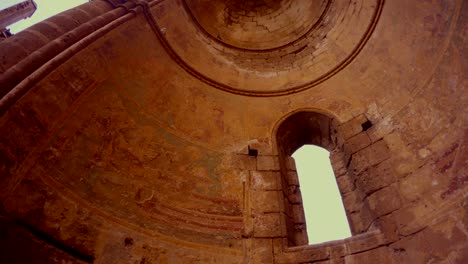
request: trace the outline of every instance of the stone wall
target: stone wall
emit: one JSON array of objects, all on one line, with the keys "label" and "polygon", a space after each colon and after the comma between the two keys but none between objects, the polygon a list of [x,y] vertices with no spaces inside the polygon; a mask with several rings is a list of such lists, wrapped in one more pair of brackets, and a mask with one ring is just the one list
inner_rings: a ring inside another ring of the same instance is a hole
[{"label": "stone wall", "polygon": [[[332,1],[321,21],[325,24],[304,38],[276,50],[247,50],[220,42],[200,29],[206,21],[194,21],[187,8],[197,7],[197,1],[129,1],[123,5],[96,0],[46,20],[0,43],[0,202],[0,230],[9,243],[1,240],[0,259],[12,263],[70,262],[75,263],[434,263],[467,263],[467,133],[466,54],[466,4],[462,1]],[[336,177],[353,231],[353,238],[314,245],[305,245],[299,194],[303,192],[295,182],[293,166],[278,144],[277,129],[283,121],[296,113],[319,113],[331,118],[329,148]],[[304,1],[282,1],[284,8]],[[296,53],[299,43],[308,47]],[[290,32],[277,39],[291,39]]]}]

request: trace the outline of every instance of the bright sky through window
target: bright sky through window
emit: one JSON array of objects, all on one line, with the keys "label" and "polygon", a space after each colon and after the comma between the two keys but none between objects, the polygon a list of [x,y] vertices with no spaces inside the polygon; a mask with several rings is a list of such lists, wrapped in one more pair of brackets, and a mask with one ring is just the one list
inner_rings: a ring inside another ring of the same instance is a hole
[{"label": "bright sky through window", "polygon": [[299,149],[292,155],[295,160],[302,196],[306,220],[309,244],[315,244],[333,240],[343,239],[351,236],[351,234],[342,201],[331,165],[328,151],[322,148],[311,145],[305,145]]},{"label": "bright sky through window", "polygon": [[[35,13],[29,18],[20,21],[8,27],[13,34],[14,34],[30,26],[46,19],[56,14],[72,8],[79,5],[90,1],[88,0],[34,0],[37,5],[37,9]],[[23,1],[17,0],[6,0],[4,3],[4,0],[0,0],[0,9],[6,7],[11,6],[13,4],[21,2]]]}]

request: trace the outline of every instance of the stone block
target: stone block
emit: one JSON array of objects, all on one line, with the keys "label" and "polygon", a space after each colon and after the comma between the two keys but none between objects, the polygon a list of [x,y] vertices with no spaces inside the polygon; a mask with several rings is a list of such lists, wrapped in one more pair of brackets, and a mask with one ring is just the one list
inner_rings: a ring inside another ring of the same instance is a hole
[{"label": "stone block", "polygon": [[295,186],[299,185],[299,181],[298,176],[296,171],[288,171],[286,176],[288,185],[297,185]]},{"label": "stone block", "polygon": [[295,226],[294,222],[291,217],[285,216],[283,214],[284,225],[283,230],[283,234],[286,234],[288,241],[287,245],[291,246],[295,246]]},{"label": "stone block", "polygon": [[294,158],[290,157],[286,157],[285,160],[286,165],[286,169],[292,171],[296,171],[296,164]]},{"label": "stone block", "polygon": [[425,224],[425,218],[433,212],[434,208],[429,204],[425,200],[419,199],[394,212],[395,216],[395,220],[398,226],[399,234],[404,236],[409,235],[418,231],[422,229]]},{"label": "stone block", "polygon": [[354,171],[358,173],[367,169],[370,167],[375,165],[389,158],[390,156],[388,147],[386,143],[382,140],[381,140],[359,151],[352,155],[352,159],[351,164]]},{"label": "stone block", "polygon": [[28,29],[26,30],[29,31],[33,31],[40,32],[40,34],[49,40],[53,40],[61,36],[64,32],[61,31],[56,27],[50,24],[46,21],[42,22],[44,23],[40,23],[36,24]]},{"label": "stone block", "polygon": [[251,259],[252,263],[273,263],[273,244],[272,239],[254,239],[253,242],[253,252],[252,257]]},{"label": "stone block", "polygon": [[254,215],[254,237],[259,238],[265,237],[264,238],[280,237],[282,233],[282,230],[280,218],[280,214],[278,213],[270,213],[266,214]]},{"label": "stone block", "polygon": [[287,173],[285,176],[281,171],[281,175],[280,180],[278,186],[278,188],[282,189],[283,191],[287,191],[286,190],[290,184],[288,182],[287,175],[288,177]]},{"label": "stone block", "polygon": [[335,177],[339,177],[344,176],[348,173],[348,171],[346,167],[336,168],[332,165],[332,167]]},{"label": "stone block", "polygon": [[384,160],[388,159],[390,155],[388,146],[384,140],[383,140],[376,142],[369,146],[365,152],[362,154],[367,155],[368,159],[368,162],[370,166],[377,164]]},{"label": "stone block", "polygon": [[47,44],[46,39],[39,33],[34,33],[29,30],[25,30],[18,33],[13,40],[14,42],[24,48],[27,53],[30,54],[40,48],[46,44]]},{"label": "stone block", "polygon": [[343,124],[338,127],[338,132],[344,139],[348,139],[357,134],[363,131],[362,124],[369,120],[363,115],[360,115]]},{"label": "stone block", "polygon": [[281,178],[280,172],[262,171],[252,171],[251,174],[251,188],[258,190],[277,190],[280,188],[278,184],[278,180]]},{"label": "stone block", "polygon": [[293,221],[297,224],[305,224],[305,218],[304,209],[302,204],[295,204],[292,206],[293,216]]},{"label": "stone block", "polygon": [[345,147],[345,151],[349,153],[354,153],[370,145],[371,141],[369,137],[366,132],[362,132],[346,140],[344,147]]},{"label": "stone block", "polygon": [[386,160],[381,163],[366,170],[356,175],[357,183],[360,188],[367,194],[369,194],[379,189],[389,185],[395,182],[395,177],[396,179],[395,173],[393,169],[393,166],[390,160]]},{"label": "stone block", "polygon": [[424,167],[402,179],[399,183],[399,189],[402,196],[405,200],[409,201],[413,201],[421,197],[423,193],[429,190],[434,187],[436,187],[432,185],[437,183],[433,181],[432,175],[433,173],[429,165]]},{"label": "stone block", "polygon": [[330,255],[328,250],[321,248],[307,247],[297,251],[290,251],[274,257],[277,264],[278,263],[323,263],[322,261],[329,259]]},{"label": "stone block", "polygon": [[343,203],[346,211],[348,212],[352,212],[359,211],[362,206],[362,197],[357,190],[352,192],[346,193],[343,197]]},{"label": "stone block", "polygon": [[364,204],[360,207],[358,211],[355,211],[351,213],[348,213],[348,217],[351,230],[352,230],[353,234],[360,234],[367,231],[375,219],[375,217],[369,209],[368,206]]},{"label": "stone block", "polygon": [[331,153],[330,158],[330,160],[334,174],[337,177],[344,175],[348,172],[347,163],[347,162],[351,156],[345,155],[343,154],[345,153]]},{"label": "stone block", "polygon": [[393,242],[397,240],[398,240],[399,236],[398,235],[399,231],[398,230],[398,226],[395,219],[395,215],[396,214],[392,213],[391,214],[385,215],[378,219],[378,222],[379,230],[384,234],[386,243],[387,242]]},{"label": "stone block", "polygon": [[419,156],[418,151],[408,144],[403,135],[394,131],[392,134],[386,135],[384,139],[388,146],[389,150],[392,154],[391,158],[394,165],[394,169],[399,177],[403,177],[410,173],[414,172],[416,169],[422,165],[424,161]]},{"label": "stone block", "polygon": [[287,216],[292,218],[293,214],[293,204],[290,203],[287,199],[283,199],[283,205],[282,210],[283,208],[282,212],[284,212]]},{"label": "stone block", "polygon": [[285,237],[281,238],[274,238],[272,239],[273,245],[273,251],[275,255],[278,255],[283,252],[283,251],[288,244],[287,238],[283,238]]},{"label": "stone block", "polygon": [[[330,244],[329,250],[330,254],[330,258],[335,259],[340,259],[344,256],[347,255],[347,251],[346,244],[344,243],[339,243],[331,245]],[[343,241],[342,239],[340,242]],[[337,261],[336,263],[338,263]]]},{"label": "stone block", "polygon": [[252,149],[257,150],[258,154],[261,155],[274,155],[277,153],[273,153],[274,151],[271,145],[270,140],[269,138],[259,138],[257,139],[253,139],[249,140],[249,148]]},{"label": "stone block", "polygon": [[355,185],[351,178],[347,175],[342,175],[344,176],[339,177],[336,179],[341,195],[354,191],[356,186]]},{"label": "stone block", "polygon": [[389,213],[398,209],[401,207],[401,201],[400,196],[397,190],[394,186],[389,186],[378,191],[369,196],[367,199],[369,203],[370,210],[377,216],[380,216]]},{"label": "stone block", "polygon": [[458,220],[453,218],[449,216],[445,216],[443,220],[438,223],[423,230],[424,236],[429,245],[432,250],[431,254],[433,258],[439,259],[441,260],[450,258],[451,253],[461,246],[464,250],[468,249],[468,237],[465,232],[467,230],[461,230],[458,224],[457,225]]},{"label": "stone block", "polygon": [[257,159],[257,170],[264,171],[278,171],[280,170],[279,161],[277,156],[258,156]]},{"label": "stone block", "polygon": [[375,249],[374,249],[360,253],[346,256],[345,259],[345,264],[357,264],[370,263],[389,264],[393,264],[392,257],[388,248],[386,247],[380,247]]},{"label": "stone block", "polygon": [[226,162],[228,166],[234,168],[244,170],[256,170],[257,168],[257,162],[254,157],[248,155],[238,154],[234,154],[226,157]]},{"label": "stone block", "polygon": [[280,192],[276,191],[253,191],[251,192],[252,202],[252,207],[255,213],[257,213],[261,214],[266,213],[279,212],[280,207],[279,205],[280,199],[279,201],[279,196]]},{"label": "stone block", "polygon": [[373,127],[366,131],[366,132],[373,143],[381,139],[385,136],[392,132],[394,130],[394,126],[393,122],[394,122],[391,117],[385,117],[380,121],[376,123]]},{"label": "stone block", "polygon": [[383,243],[383,236],[380,232],[377,232],[373,233],[367,233],[357,236],[345,239],[345,246],[347,249],[347,253],[350,254],[356,254],[354,253],[370,250],[378,245],[379,245]]},{"label": "stone block", "polygon": [[390,245],[390,248],[392,252],[392,255],[396,263],[429,263],[429,257],[430,257],[427,253],[431,251],[430,246],[422,233],[418,233],[404,238]]},{"label": "stone block", "polygon": [[299,187],[300,186],[296,186],[290,185],[292,186],[288,186],[286,191],[287,199],[288,199],[290,203],[295,204],[302,203],[302,198],[301,191]]},{"label": "stone block", "polygon": [[294,241],[297,246],[306,245],[308,244],[307,230],[306,225],[305,223],[301,224],[302,223],[296,223],[294,226]]},{"label": "stone block", "polygon": [[[28,52],[20,45],[11,41],[9,41],[4,43],[0,52],[0,67],[3,69],[7,70],[19,61],[20,61],[28,55]],[[8,87],[3,87],[0,89],[0,93],[6,93],[6,91],[2,90]]]}]

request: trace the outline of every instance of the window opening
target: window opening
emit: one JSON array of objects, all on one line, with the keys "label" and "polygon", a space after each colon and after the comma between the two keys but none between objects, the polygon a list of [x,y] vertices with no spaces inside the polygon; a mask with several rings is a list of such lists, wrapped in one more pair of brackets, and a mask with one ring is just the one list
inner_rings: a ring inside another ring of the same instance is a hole
[{"label": "window opening", "polygon": [[[312,243],[319,243],[314,236],[314,227],[323,231],[324,225],[309,224],[309,233],[306,222],[302,196],[314,191],[307,190],[303,183],[299,183],[293,155],[300,147],[311,145],[320,147],[330,152],[326,156],[326,164],[331,165],[334,171],[338,171],[342,174],[337,175],[341,180],[337,182],[344,184],[353,180],[353,171],[348,171],[346,163],[350,159],[346,152],[341,133],[337,129],[340,125],[338,121],[324,114],[310,111],[297,111],[281,121],[276,130],[276,142],[278,149],[279,162],[281,173],[281,183],[283,194],[284,209],[281,218],[286,230],[287,247],[306,245]],[[341,200],[340,192],[336,191],[336,197],[344,206],[347,223],[352,235],[357,235],[367,230],[367,217],[370,213],[367,204],[355,204],[352,199]],[[361,190],[356,188],[351,190],[342,190],[350,193],[346,195],[360,195]],[[320,176],[314,169],[312,174],[308,177],[314,179]],[[318,217],[324,213],[312,211],[312,218]],[[337,217],[326,221],[327,225],[337,222]],[[322,197],[314,199],[325,203],[329,203]],[[337,183],[336,177],[332,176],[333,182]],[[308,159],[305,164],[312,163]],[[311,242],[307,241],[310,234]],[[346,188],[346,184],[339,187]]]},{"label": "window opening", "polygon": [[68,0],[64,1],[52,0],[8,0],[4,2],[0,3],[0,10],[5,9],[12,6],[20,4],[24,4],[35,5],[35,10],[30,17],[21,17],[27,19],[22,19],[17,22],[7,26],[7,27],[11,33],[15,34],[27,28],[52,16],[77,6],[85,3],[90,1],[88,0]]},{"label": "window opening", "polygon": [[351,232],[342,200],[331,164],[328,151],[320,147],[312,145],[305,145],[294,152],[292,156],[295,161],[302,197],[302,202],[304,209],[309,244],[314,244],[351,237]]}]

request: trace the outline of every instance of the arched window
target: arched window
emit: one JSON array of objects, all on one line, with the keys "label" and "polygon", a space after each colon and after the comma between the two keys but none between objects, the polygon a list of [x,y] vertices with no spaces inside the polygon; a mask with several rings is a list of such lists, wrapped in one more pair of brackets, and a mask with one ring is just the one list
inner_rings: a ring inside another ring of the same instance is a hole
[{"label": "arched window", "polygon": [[312,145],[305,145],[294,152],[292,156],[295,161],[299,183],[301,190],[309,244],[313,244],[350,237],[351,233],[341,197],[329,157],[329,151],[320,147]]},{"label": "arched window", "polygon": [[[281,184],[283,192],[283,203],[282,220],[286,228],[288,246],[296,246],[309,244],[304,211],[302,194],[310,191],[301,188],[301,184],[298,179],[295,162],[292,156],[296,150],[305,145],[314,145],[327,150],[330,154],[329,160],[334,171],[343,202],[352,235],[355,235],[367,231],[372,220],[371,213],[367,205],[360,200],[360,191],[350,187],[354,181],[354,171],[348,171],[349,164],[351,161],[351,155],[345,150],[346,146],[345,141],[340,135],[339,123],[332,118],[324,114],[313,112],[304,111],[295,113],[289,116],[280,123],[276,130],[276,143],[278,148],[278,152],[281,174]],[[310,236],[314,237],[313,228],[324,229],[324,226],[312,227]],[[328,203],[328,202],[321,198],[321,202]],[[317,174],[311,177],[319,177]],[[314,244],[314,239],[310,241]]]}]

